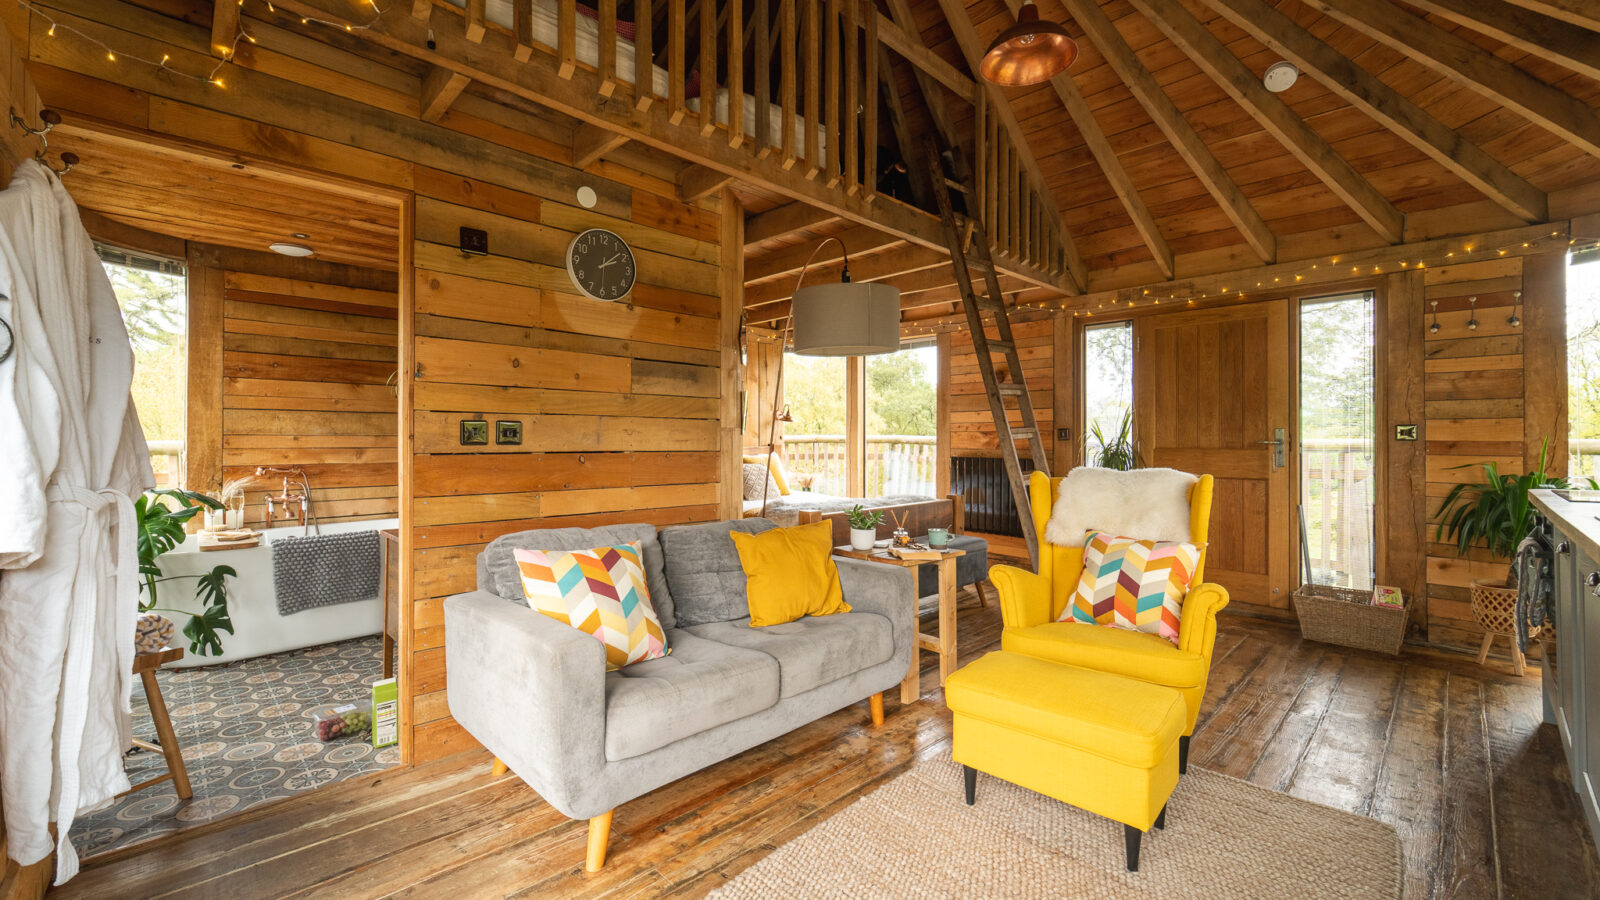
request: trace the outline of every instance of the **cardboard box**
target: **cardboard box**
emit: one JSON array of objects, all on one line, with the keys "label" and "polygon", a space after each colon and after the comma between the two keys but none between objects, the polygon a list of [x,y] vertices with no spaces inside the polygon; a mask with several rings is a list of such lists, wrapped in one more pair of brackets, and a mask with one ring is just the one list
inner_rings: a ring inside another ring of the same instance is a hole
[{"label": "cardboard box", "polygon": [[397,678],[390,678],[374,682],[372,690],[372,747],[379,748],[393,745],[398,742],[398,722],[399,700]]}]

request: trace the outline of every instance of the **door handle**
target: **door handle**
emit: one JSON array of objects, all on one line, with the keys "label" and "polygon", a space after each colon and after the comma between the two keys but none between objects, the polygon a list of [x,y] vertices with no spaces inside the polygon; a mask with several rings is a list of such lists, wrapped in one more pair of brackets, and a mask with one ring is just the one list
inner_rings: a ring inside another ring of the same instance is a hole
[{"label": "door handle", "polygon": [[1276,428],[1273,433],[1274,437],[1269,440],[1261,440],[1256,442],[1261,445],[1271,445],[1273,449],[1273,469],[1280,468],[1286,464],[1286,449],[1287,441],[1285,428]]}]

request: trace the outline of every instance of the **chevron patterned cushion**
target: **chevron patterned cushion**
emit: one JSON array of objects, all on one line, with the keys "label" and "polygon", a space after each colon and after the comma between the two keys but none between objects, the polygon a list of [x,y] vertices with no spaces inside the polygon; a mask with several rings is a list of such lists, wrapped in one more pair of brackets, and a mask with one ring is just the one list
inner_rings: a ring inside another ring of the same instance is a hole
[{"label": "chevron patterned cushion", "polygon": [[578,551],[546,551],[515,549],[514,555],[530,607],[593,636],[605,645],[608,672],[639,661],[664,657],[670,652],[651,600],[641,559],[642,551],[639,541],[625,544]]},{"label": "chevron patterned cushion", "polygon": [[1145,541],[1089,530],[1085,535],[1083,572],[1073,597],[1058,619],[1114,627],[1159,635],[1178,644],[1181,609],[1201,553],[1201,546],[1185,542]]}]

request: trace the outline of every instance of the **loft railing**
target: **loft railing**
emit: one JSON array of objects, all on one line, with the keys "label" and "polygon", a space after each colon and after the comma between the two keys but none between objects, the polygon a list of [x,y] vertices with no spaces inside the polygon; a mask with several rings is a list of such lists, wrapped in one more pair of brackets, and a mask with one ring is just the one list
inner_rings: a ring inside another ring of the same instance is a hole
[{"label": "loft railing", "polygon": [[[935,496],[936,438],[931,436],[875,435],[866,438],[866,469],[865,496],[908,495]],[[783,442],[784,465],[798,488],[808,482],[813,492],[842,496],[848,495],[848,461],[845,436],[836,434],[787,435]]]}]

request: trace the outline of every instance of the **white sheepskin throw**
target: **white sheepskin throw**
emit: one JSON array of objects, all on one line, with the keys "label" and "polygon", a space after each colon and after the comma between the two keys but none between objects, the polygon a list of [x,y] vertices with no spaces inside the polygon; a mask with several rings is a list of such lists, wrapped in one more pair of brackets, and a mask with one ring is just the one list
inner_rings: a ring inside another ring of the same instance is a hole
[{"label": "white sheepskin throw", "polygon": [[1079,467],[1071,470],[1062,482],[1044,534],[1048,542],[1059,546],[1082,547],[1086,530],[1094,529],[1141,540],[1187,542],[1191,541],[1189,490],[1199,480],[1195,475],[1171,469],[1153,468],[1122,471],[1093,467]]}]

